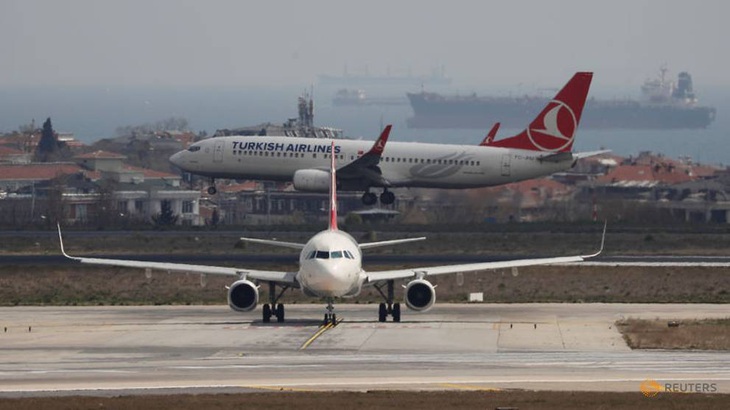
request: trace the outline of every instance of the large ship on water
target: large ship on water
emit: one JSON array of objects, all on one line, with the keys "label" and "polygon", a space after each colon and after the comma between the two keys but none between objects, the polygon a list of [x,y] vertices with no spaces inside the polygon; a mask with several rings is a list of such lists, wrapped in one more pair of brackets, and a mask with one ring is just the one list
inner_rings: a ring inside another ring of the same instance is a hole
[{"label": "large ship on water", "polygon": [[372,75],[367,68],[357,73],[350,72],[346,65],[341,76],[335,75],[322,74],[318,76],[319,84],[323,86],[332,86],[349,88],[356,87],[386,87],[401,86],[410,87],[447,85],[451,84],[452,79],[446,75],[444,67],[437,69],[433,69],[430,75],[413,75],[410,69],[403,73],[391,73],[390,68],[385,75]]},{"label": "large ship on water", "polygon": [[[688,72],[679,73],[677,81],[671,81],[666,78],[667,69],[663,67],[658,78],[647,80],[641,88],[643,100],[599,100],[592,98],[586,102],[580,127],[599,129],[689,129],[706,128],[715,120],[716,108],[699,105],[693,90],[692,79]],[[492,126],[495,122],[501,122],[503,127],[522,127],[531,118],[548,102],[548,98],[533,96],[512,97],[478,96],[474,94],[467,96],[448,96],[423,91],[419,93],[408,93],[407,95],[415,115],[407,121],[409,128],[472,128],[485,129]]]}]

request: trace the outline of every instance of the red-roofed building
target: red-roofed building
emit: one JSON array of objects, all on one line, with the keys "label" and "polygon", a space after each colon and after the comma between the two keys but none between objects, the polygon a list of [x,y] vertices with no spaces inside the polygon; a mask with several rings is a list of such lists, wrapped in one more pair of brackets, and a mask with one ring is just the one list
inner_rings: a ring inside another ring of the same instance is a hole
[{"label": "red-roofed building", "polygon": [[8,165],[0,164],[0,189],[8,192],[17,190],[23,187],[60,177],[60,176],[80,173],[85,175],[93,180],[99,180],[100,174],[89,171],[75,164],[69,163],[32,163],[34,164],[14,165]]},{"label": "red-roofed building", "polygon": [[651,188],[662,185],[671,185],[690,181],[694,179],[686,170],[678,169],[675,165],[666,163],[658,164],[650,165],[620,165],[612,169],[605,175],[598,177],[595,182],[599,185],[621,188]]},{"label": "red-roofed building", "polygon": [[74,158],[80,165],[92,170],[117,172],[121,170],[126,156],[106,151],[97,151],[75,156]]},{"label": "red-roofed building", "polygon": [[26,164],[30,162],[32,157],[32,154],[23,151],[9,146],[0,145],[0,163],[13,164]]}]

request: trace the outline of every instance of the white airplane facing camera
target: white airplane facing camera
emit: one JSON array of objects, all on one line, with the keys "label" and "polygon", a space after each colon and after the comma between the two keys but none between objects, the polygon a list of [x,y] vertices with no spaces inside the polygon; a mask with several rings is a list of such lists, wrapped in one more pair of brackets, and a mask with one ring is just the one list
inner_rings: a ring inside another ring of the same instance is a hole
[{"label": "white airplane facing camera", "polygon": [[[337,220],[336,172],[335,162],[337,155],[330,155],[329,184],[329,228],[315,235],[305,243],[296,243],[250,238],[240,238],[245,241],[296,249],[300,250],[299,269],[294,272],[271,271],[157,262],[79,257],[69,256],[64,249],[60,225],[58,229],[61,250],[64,256],[81,263],[129,267],[230,276],[236,280],[228,288],[228,304],[233,310],[243,312],[255,309],[259,300],[259,285],[266,282],[269,286],[269,302],[263,305],[262,314],[263,322],[269,322],[274,315],[280,323],[284,321],[285,314],[284,305],[278,302],[286,289],[299,288],[305,295],[324,299],[328,302],[324,319],[325,324],[337,324],[333,304],[335,298],[356,297],[364,286],[374,286],[385,299],[379,306],[378,320],[384,322],[390,315],[395,323],[401,320],[401,305],[394,302],[394,281],[406,281],[404,295],[406,306],[412,310],[422,312],[431,308],[436,300],[435,288],[429,281],[429,277],[453,273],[560,263],[579,262],[601,254],[605,237],[605,225],[599,252],[589,255],[542,258],[426,267],[370,272],[364,271],[362,267],[362,251],[370,248],[393,245],[426,239],[422,237],[365,243],[359,243],[350,235],[338,229]],[[276,287],[283,288],[277,295]],[[334,141],[331,146],[334,150]]]},{"label": "white airplane facing camera", "polygon": [[377,198],[370,188],[384,188],[379,201],[384,204],[392,204],[396,197],[388,189],[396,187],[416,187],[458,189],[494,186],[548,175],[571,168],[577,159],[599,154],[607,151],[576,153],[571,152],[592,78],[592,72],[578,72],[554,97],[524,131],[512,137],[494,141],[498,125],[480,145],[435,144],[411,142],[387,142],[391,127],[387,125],[376,142],[353,140],[336,140],[332,149],[330,139],[316,139],[291,136],[233,136],[212,138],[197,142],[170,157],[171,162],[184,171],[211,178],[213,184],[209,189],[210,194],[216,194],[215,178],[253,179],[292,182],[296,190],[311,192],[327,192],[329,184],[329,173],[327,169],[327,156],[333,151],[341,165],[337,171],[338,189],[342,191],[364,191],[362,202],[367,205],[376,204]]}]

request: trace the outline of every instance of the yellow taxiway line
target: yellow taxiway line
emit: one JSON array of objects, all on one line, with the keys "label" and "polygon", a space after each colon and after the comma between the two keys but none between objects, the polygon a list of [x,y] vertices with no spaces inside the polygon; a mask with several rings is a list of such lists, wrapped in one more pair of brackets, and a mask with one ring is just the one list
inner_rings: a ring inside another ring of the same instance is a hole
[{"label": "yellow taxiway line", "polygon": [[340,317],[335,323],[329,323],[325,325],[320,326],[317,332],[300,347],[300,350],[303,350],[310,346],[314,341],[326,331],[331,329],[343,321]]},{"label": "yellow taxiway line", "polygon": [[479,391],[492,392],[501,391],[504,389],[495,388],[484,386],[468,385],[464,384],[450,383],[439,383],[440,386],[448,389],[465,390]]}]

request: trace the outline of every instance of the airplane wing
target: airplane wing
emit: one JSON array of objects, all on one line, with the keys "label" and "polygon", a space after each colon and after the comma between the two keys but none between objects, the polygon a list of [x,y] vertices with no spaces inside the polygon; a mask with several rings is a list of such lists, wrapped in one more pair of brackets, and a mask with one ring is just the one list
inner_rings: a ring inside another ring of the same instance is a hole
[{"label": "airplane wing", "polygon": [[390,133],[392,125],[387,125],[382,132],[369,151],[365,153],[355,160],[336,170],[339,179],[365,178],[380,185],[387,186],[391,184],[383,177],[378,166]]},{"label": "airplane wing", "polygon": [[557,257],[525,259],[517,260],[476,263],[455,265],[450,265],[383,271],[367,273],[367,282],[371,283],[389,280],[408,279],[421,279],[430,276],[441,275],[453,273],[510,268],[532,266],[539,265],[581,262],[599,255],[603,250],[605,239],[606,226],[604,226],[600,249],[595,253],[588,255]]},{"label": "airplane wing", "polygon": [[152,269],[174,272],[207,274],[237,277],[245,277],[250,280],[271,281],[295,287],[299,287],[296,278],[296,272],[267,271],[226,267],[173,263],[144,261],[116,259],[77,257],[69,255],[65,252],[59,223],[58,228],[59,238],[62,254],[67,258],[81,263],[90,264],[112,266]]}]

